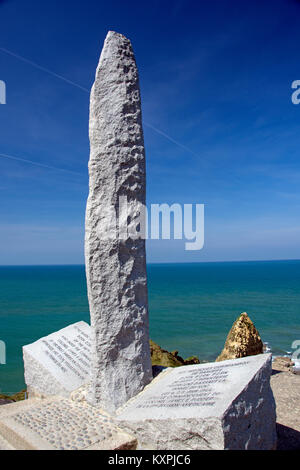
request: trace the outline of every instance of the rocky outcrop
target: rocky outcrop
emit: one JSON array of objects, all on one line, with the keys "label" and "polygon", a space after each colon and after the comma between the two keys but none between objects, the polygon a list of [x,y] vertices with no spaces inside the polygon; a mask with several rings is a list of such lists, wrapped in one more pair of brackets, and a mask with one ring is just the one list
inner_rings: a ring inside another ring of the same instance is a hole
[{"label": "rocky outcrop", "polygon": [[263,353],[263,343],[258,332],[253,323],[246,313],[244,311],[234,323],[228,335],[222,352],[215,361],[217,362],[237,358],[255,355]]},{"label": "rocky outcrop", "polygon": [[154,341],[150,340],[151,361],[153,366],[176,367],[184,365],[194,364],[198,364],[200,363],[199,359],[195,356],[190,357],[185,360],[180,356],[178,355],[178,351],[169,352],[163,349],[157,344]]},{"label": "rocky outcrop", "polygon": [[293,370],[294,362],[290,359],[292,358],[288,357],[279,356],[274,358],[272,365],[274,371],[287,372],[293,372]]},{"label": "rocky outcrop", "polygon": [[27,390],[22,390],[22,391],[17,393],[13,395],[10,395],[0,394],[0,405],[3,405],[20,401],[25,399],[26,391]]}]

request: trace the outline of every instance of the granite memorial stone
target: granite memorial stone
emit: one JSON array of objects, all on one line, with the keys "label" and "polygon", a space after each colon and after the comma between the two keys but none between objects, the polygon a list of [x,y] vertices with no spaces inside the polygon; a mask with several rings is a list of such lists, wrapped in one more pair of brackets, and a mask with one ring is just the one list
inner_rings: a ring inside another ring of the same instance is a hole
[{"label": "granite memorial stone", "polygon": [[[141,391],[152,380],[152,374],[149,341],[148,310],[145,241],[142,236],[131,236],[126,223],[137,230],[142,218],[141,209],[145,204],[146,181],[145,174],[145,157],[141,113],[141,106],[138,73],[132,48],[130,41],[120,34],[110,31],[106,37],[91,93],[90,106],[90,151],[89,172],[90,180],[86,214],[85,258],[92,333],[92,364],[91,387],[88,397],[89,402],[111,412]],[[120,208],[125,201],[128,206],[130,215],[125,217]]]}]

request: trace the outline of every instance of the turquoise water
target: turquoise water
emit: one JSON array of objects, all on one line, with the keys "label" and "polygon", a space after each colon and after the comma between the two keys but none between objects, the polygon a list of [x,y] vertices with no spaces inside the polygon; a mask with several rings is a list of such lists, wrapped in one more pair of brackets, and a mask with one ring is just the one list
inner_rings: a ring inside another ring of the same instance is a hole
[{"label": "turquoise water", "polygon": [[[214,360],[221,350],[230,327],[240,312],[246,311],[254,322],[265,342],[269,342],[274,354],[284,354],[291,349],[291,343],[300,337],[300,261],[273,261],[264,262],[205,263],[189,264],[158,264],[148,265],[150,328],[151,338],[165,348],[171,350],[177,349],[182,356],[197,355],[204,360]],[[7,350],[6,365],[0,365],[0,391],[15,393],[24,387],[22,356],[22,345],[30,343],[71,323],[81,320],[89,321],[88,307],[84,266],[36,266],[34,267],[0,267],[0,340],[5,341]]]}]

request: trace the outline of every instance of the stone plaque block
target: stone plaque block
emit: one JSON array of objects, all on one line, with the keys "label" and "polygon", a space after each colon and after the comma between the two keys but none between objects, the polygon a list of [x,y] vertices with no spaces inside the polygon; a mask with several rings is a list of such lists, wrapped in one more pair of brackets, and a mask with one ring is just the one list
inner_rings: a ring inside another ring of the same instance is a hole
[{"label": "stone plaque block", "polygon": [[276,444],[276,418],[274,398],[270,386],[271,354],[260,355],[214,363],[187,366],[166,371],[123,407],[118,410],[118,420],[120,425],[137,436],[142,448],[168,450],[185,449],[273,449]]},{"label": "stone plaque block", "polygon": [[40,339],[33,343],[23,347],[23,353],[25,376],[25,380],[30,396],[38,396],[43,397],[57,395],[68,397],[76,389],[89,382],[90,373],[91,351],[91,344],[90,340],[91,332],[91,328],[87,323],[80,321]]}]

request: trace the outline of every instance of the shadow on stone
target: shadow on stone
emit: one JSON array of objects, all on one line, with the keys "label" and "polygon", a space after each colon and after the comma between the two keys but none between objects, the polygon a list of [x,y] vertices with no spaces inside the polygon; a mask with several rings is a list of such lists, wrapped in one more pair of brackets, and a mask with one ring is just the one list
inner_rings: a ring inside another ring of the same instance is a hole
[{"label": "shadow on stone", "polygon": [[152,368],[153,378],[157,377],[163,370],[167,369],[167,367],[156,365],[152,366]]},{"label": "shadow on stone", "polygon": [[277,450],[300,450],[300,432],[287,426],[277,423],[276,426],[278,439],[277,444]]},{"label": "shadow on stone", "polygon": [[0,399],[0,406],[2,405],[11,404],[9,403],[14,403],[14,401],[12,400],[1,398]]},{"label": "shadow on stone", "polygon": [[276,375],[283,372],[282,370],[272,369],[271,375],[274,376],[272,375]]}]

